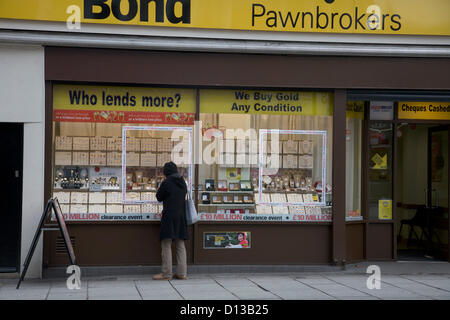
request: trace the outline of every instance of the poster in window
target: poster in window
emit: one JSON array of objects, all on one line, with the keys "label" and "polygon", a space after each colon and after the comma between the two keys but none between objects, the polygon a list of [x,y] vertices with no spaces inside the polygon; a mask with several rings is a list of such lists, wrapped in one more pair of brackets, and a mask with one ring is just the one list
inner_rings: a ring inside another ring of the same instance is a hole
[{"label": "poster in window", "polygon": [[243,249],[251,247],[251,232],[247,231],[222,231],[220,232],[204,232],[203,236],[204,244],[204,249]]}]

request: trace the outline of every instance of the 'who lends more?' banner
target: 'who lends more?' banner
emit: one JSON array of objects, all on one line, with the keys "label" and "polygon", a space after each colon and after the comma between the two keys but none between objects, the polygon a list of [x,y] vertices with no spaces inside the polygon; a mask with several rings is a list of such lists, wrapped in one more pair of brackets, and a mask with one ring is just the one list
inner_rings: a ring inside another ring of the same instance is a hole
[{"label": "'who lends more?' banner", "polygon": [[53,120],[59,122],[90,122],[123,123],[172,124],[193,125],[195,118],[195,90],[187,89],[150,88],[138,87],[114,87],[63,85],[55,85],[54,90],[53,111]]}]

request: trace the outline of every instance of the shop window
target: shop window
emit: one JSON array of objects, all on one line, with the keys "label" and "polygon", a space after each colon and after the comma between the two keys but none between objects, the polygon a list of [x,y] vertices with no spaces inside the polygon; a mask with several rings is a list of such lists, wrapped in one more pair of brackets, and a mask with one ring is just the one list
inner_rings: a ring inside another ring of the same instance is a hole
[{"label": "shop window", "polygon": [[[58,198],[66,220],[91,221],[120,221],[159,220],[162,207],[157,202],[155,196],[157,188],[164,178],[162,168],[165,162],[172,160],[172,151],[177,144],[174,138],[174,129],[186,127],[192,129],[195,117],[195,90],[134,87],[114,87],[71,85],[54,85],[53,138],[53,177],[52,194]],[[180,163],[180,171],[190,186],[192,179],[192,169],[189,164]]]},{"label": "shop window", "polygon": [[332,149],[332,94],[327,93],[242,90],[200,90],[200,111],[202,150],[202,161],[199,165],[199,212],[201,220],[232,221],[288,221],[310,222],[331,221]]},{"label": "shop window", "polygon": [[361,188],[362,184],[362,142],[363,132],[364,110],[364,101],[347,101],[346,126],[346,220],[349,221],[363,219],[361,208],[362,200],[362,192]]}]

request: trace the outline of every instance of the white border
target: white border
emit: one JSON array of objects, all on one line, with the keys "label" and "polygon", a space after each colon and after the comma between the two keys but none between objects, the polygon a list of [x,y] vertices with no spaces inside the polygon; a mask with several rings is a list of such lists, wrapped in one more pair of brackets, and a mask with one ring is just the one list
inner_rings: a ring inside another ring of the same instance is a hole
[{"label": "white border", "polygon": [[[260,129],[259,132],[259,185],[258,189],[259,205],[284,206],[293,206],[297,205],[304,206],[326,206],[326,160],[327,132],[319,130],[290,130],[268,129]],[[283,203],[262,202],[262,183],[263,161],[263,136],[269,133],[284,134],[313,135],[321,135],[323,144],[322,149],[322,192],[322,202],[281,202]]]}]

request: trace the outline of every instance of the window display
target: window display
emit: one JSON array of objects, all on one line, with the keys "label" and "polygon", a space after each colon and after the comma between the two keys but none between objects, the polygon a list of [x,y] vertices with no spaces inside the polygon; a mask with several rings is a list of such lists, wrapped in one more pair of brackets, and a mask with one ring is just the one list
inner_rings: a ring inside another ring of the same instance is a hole
[{"label": "window display", "polygon": [[[258,91],[242,90],[200,90],[200,117],[202,129],[203,158],[210,158],[199,165],[198,191],[202,198],[207,191],[211,202],[199,202],[199,215],[201,220],[226,221],[332,221],[331,176],[332,104],[331,93]],[[260,101],[259,97],[267,97],[266,101]]]},{"label": "window display", "polygon": [[[94,221],[159,220],[162,207],[156,200],[156,190],[164,178],[162,171],[164,163],[171,160],[175,146],[172,135],[176,128],[192,130],[195,108],[195,90],[184,89],[110,87],[71,85],[54,85],[54,121],[53,132],[54,142],[53,195],[61,201],[66,220]],[[192,176],[191,163],[179,164],[180,173],[190,182]],[[113,104],[102,105],[102,97],[112,96]],[[134,130],[123,130],[128,127]]]}]

